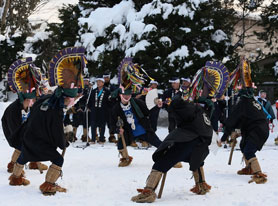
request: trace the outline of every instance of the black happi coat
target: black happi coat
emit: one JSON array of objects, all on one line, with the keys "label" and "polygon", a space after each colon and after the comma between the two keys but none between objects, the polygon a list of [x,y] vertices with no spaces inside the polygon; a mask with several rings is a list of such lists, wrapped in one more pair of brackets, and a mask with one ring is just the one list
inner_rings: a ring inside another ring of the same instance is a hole
[{"label": "black happi coat", "polygon": [[[162,101],[165,102],[166,100],[166,99],[170,98],[172,101],[173,99],[176,95],[181,95],[181,91],[180,90],[176,90],[172,88],[171,88],[167,90],[163,93],[162,97]],[[164,106],[165,108],[168,112],[172,112],[172,108],[166,104],[164,102]]]},{"label": "black happi coat", "polygon": [[91,121],[94,121],[96,125],[96,126],[100,126],[104,124],[108,121],[108,109],[110,105],[109,98],[110,93],[105,86],[104,88],[103,86],[103,91],[101,95],[96,99],[96,95],[99,93],[98,88],[92,90],[89,100],[88,107],[91,111]]},{"label": "black happi coat", "polygon": [[5,136],[10,146],[20,150],[21,148],[22,143],[22,139],[21,135],[15,135],[14,133],[18,130],[19,130],[22,124],[22,113],[23,105],[21,104],[19,99],[17,99],[7,107],[2,117],[2,128]]},{"label": "black happi coat", "polygon": [[221,141],[225,141],[227,138],[235,128],[240,128],[241,130],[242,139],[240,145],[242,149],[247,141],[249,141],[256,145],[257,149],[260,150],[268,138],[269,134],[268,122],[261,106],[254,98],[249,98],[242,96],[239,102],[234,106],[232,111],[225,123],[225,129],[223,137],[222,136]]},{"label": "black happi coat", "polygon": [[[129,145],[133,139],[133,135],[131,126],[130,125],[127,121],[127,119],[123,110],[120,104],[121,104],[120,101],[117,101],[112,110],[112,114],[111,129],[112,133],[118,133],[118,129],[117,125],[118,117],[119,117],[123,120],[124,124],[123,128],[124,130],[124,134],[125,140],[127,145]],[[133,113],[136,117],[141,125],[146,131],[147,135],[155,133],[151,127],[150,121],[149,118],[149,111],[146,105],[142,100],[134,98],[132,98],[142,113],[143,117],[139,117],[139,115],[131,102],[131,109]]]},{"label": "black happi coat", "polygon": [[104,87],[106,87],[109,92],[110,90],[110,93],[114,91],[118,88],[118,86],[110,83],[110,80],[107,84],[107,82],[104,83]]},{"label": "black happi coat", "polygon": [[210,121],[207,115],[203,109],[200,105],[188,102],[181,99],[179,94],[172,102],[170,106],[175,116],[177,124],[177,128],[170,133],[165,139],[160,146],[154,153],[152,157],[155,162],[159,159],[163,157],[166,152],[176,143],[183,142],[189,142],[199,137],[200,142],[192,152],[189,164],[191,168],[198,169],[209,153],[208,146],[211,142],[212,136],[212,129]]},{"label": "black happi coat", "polygon": [[56,157],[57,153],[56,149],[58,147],[61,149],[65,149],[66,145],[64,134],[63,122],[64,114],[63,109],[58,107],[56,108],[48,108],[45,112],[41,108],[43,102],[51,96],[45,96],[39,100],[33,105],[32,110],[29,117],[27,121],[24,135],[23,140],[23,147],[24,159],[31,161],[47,161],[52,159],[52,157]]}]

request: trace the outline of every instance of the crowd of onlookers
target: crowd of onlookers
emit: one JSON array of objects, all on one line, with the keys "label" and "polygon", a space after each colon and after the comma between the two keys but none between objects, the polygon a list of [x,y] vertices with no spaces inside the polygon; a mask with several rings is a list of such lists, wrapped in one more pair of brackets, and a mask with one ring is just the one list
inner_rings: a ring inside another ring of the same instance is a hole
[{"label": "crowd of onlookers", "polygon": [[[93,89],[93,84],[88,77],[84,79],[84,85],[85,85],[82,98],[67,113],[65,120],[65,125],[71,124],[73,127],[73,132],[70,141],[74,141],[77,140],[77,129],[79,125],[83,126],[83,133],[80,139],[84,142],[97,143],[103,144],[106,140],[106,137],[104,136],[106,127],[107,126],[109,130],[109,142],[117,142],[115,135],[111,131],[111,118],[112,110],[115,100],[110,96],[118,89],[117,85],[110,83],[110,74],[105,74],[97,77],[95,80],[96,84]],[[174,116],[169,106],[171,103],[171,99],[177,94],[188,88],[191,82],[190,78],[181,78],[174,77],[169,80],[170,88],[165,90],[162,94],[158,94],[158,97],[161,101],[161,105],[158,104],[150,109],[149,119],[150,119],[152,130],[157,131],[157,125],[160,109],[163,108],[168,112],[168,129],[169,133],[177,127]],[[230,112],[237,101],[237,94],[233,91],[228,89],[226,95],[219,99],[213,99],[214,105],[214,109],[211,116],[211,120],[212,126],[215,132],[221,131],[224,126],[225,128],[225,121],[229,115]],[[260,90],[255,98],[263,107],[263,109],[270,124],[270,130],[273,130],[274,125],[272,121],[276,118],[271,103],[267,99],[267,94],[265,90]],[[156,81],[150,81],[150,84],[143,88],[140,93],[134,95],[134,97],[145,101],[146,94],[153,89],[158,89],[159,83]],[[88,128],[91,128],[91,133],[88,135]],[[276,108],[278,111],[278,100],[276,103]],[[136,146],[135,142],[131,145]]]}]

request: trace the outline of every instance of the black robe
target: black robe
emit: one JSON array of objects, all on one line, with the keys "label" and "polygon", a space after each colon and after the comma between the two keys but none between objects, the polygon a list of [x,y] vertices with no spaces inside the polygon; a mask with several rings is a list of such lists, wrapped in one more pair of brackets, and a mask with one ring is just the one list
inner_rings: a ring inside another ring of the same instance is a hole
[{"label": "black robe", "polygon": [[30,161],[47,161],[52,159],[57,156],[57,146],[61,149],[65,149],[66,145],[64,134],[63,121],[64,117],[64,113],[62,108],[49,108],[45,111],[41,109],[42,103],[50,96],[45,96],[36,102],[33,106],[29,117],[26,123],[24,136],[23,139],[23,147],[22,151],[24,156],[24,159]]},{"label": "black robe", "polygon": [[[118,117],[119,117],[123,120],[124,124],[123,128],[124,130],[124,134],[125,140],[127,145],[129,145],[133,139],[133,135],[131,126],[130,125],[127,121],[127,119],[119,101],[114,105],[112,112],[111,130],[113,134],[118,133],[119,133],[117,126]],[[132,98],[141,110],[143,116],[141,117],[140,118],[138,113],[132,104],[131,105],[131,110],[138,120],[139,124],[144,128],[147,134],[147,135],[155,133],[151,127],[150,121],[149,118],[149,111],[146,105],[142,100],[134,98]]]},{"label": "black robe", "polygon": [[15,135],[14,133],[18,131],[20,128],[22,124],[22,113],[23,105],[21,104],[19,99],[17,99],[7,107],[2,117],[2,128],[5,136],[10,146],[15,148],[19,150],[21,149],[22,142],[22,138],[21,135]]},{"label": "black robe", "polygon": [[154,153],[152,157],[155,162],[161,158],[163,158],[164,154],[176,143],[189,142],[199,137],[201,143],[196,146],[192,152],[189,164],[190,164],[190,168],[196,169],[199,168],[209,153],[208,146],[210,145],[212,137],[212,129],[210,121],[207,115],[201,106],[197,104],[187,102],[183,100],[178,95],[172,102],[170,106],[175,116],[177,124],[177,128],[170,133],[165,139],[160,146]]},{"label": "black robe", "polygon": [[242,149],[247,141],[251,141],[256,146],[258,150],[260,150],[268,138],[269,134],[268,122],[261,106],[254,98],[248,98],[241,96],[239,102],[234,106],[232,111],[225,123],[225,129],[223,137],[222,136],[221,141],[225,141],[234,129],[239,128],[241,129],[242,140],[240,146]]}]

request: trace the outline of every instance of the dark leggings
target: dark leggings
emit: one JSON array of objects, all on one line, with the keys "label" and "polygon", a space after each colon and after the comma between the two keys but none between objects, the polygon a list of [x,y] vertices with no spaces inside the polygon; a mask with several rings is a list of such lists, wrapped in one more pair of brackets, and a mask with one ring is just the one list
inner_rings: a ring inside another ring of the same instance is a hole
[{"label": "dark leggings", "polygon": [[[50,161],[54,164],[60,167],[62,167],[64,160],[64,159],[61,154],[56,151],[52,153],[50,158],[49,158],[49,162]],[[17,161],[17,163],[21,164],[22,165],[23,165],[30,161],[34,161],[32,160],[27,160],[24,156],[24,148],[23,148],[21,153]],[[48,160],[44,160],[44,161],[48,161]],[[37,161],[36,159],[35,161]]]},{"label": "dark leggings", "polygon": [[[146,133],[144,134],[133,138],[135,139],[133,140],[137,139],[148,142],[149,143],[157,148],[159,147],[162,142],[155,133]],[[117,144],[118,150],[122,150],[123,148],[122,140],[120,137]]]},{"label": "dark leggings", "polygon": [[257,156],[254,154],[257,152],[257,148],[252,142],[248,141],[247,141],[245,145],[241,150],[244,155],[247,161],[248,160],[252,158]]},{"label": "dark leggings", "polygon": [[[152,168],[158,171],[165,173],[169,170],[176,164],[179,162],[183,161],[184,162],[189,162],[193,151],[195,146],[200,142],[198,139],[195,139],[194,141],[188,142],[175,143],[163,156],[156,161],[155,162]],[[202,164],[201,167],[203,164],[202,162]]]}]

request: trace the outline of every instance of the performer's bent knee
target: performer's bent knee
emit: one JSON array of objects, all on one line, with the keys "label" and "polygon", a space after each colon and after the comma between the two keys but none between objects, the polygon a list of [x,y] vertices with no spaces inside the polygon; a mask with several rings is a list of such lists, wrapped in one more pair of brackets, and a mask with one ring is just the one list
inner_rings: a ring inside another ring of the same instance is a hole
[{"label": "performer's bent knee", "polygon": [[52,163],[60,167],[64,166],[63,165],[64,159],[61,155],[58,156],[56,156],[58,157],[50,161],[52,162]]}]

